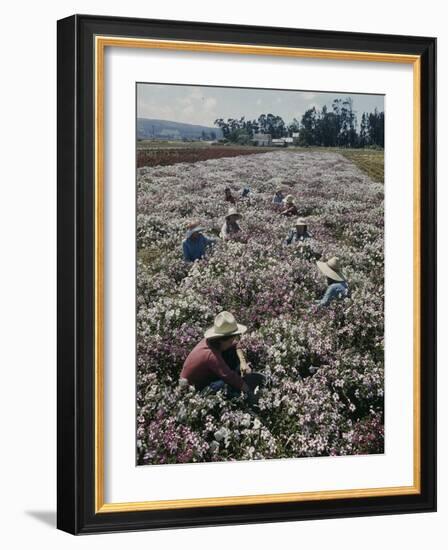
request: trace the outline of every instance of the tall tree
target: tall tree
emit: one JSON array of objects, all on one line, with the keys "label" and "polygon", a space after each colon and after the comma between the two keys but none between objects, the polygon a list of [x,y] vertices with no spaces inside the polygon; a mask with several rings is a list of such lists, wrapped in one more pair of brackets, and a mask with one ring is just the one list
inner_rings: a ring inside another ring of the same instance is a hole
[{"label": "tall tree", "polygon": [[384,112],[380,112],[375,108],[374,112],[369,114],[368,119],[368,129],[370,141],[372,145],[376,145],[384,148]]},{"label": "tall tree", "polygon": [[306,111],[302,117],[300,129],[299,134],[299,144],[305,146],[310,146],[316,144],[316,133],[317,113],[315,107],[313,107]]},{"label": "tall tree", "polygon": [[368,125],[368,117],[367,113],[363,112],[361,120],[359,139],[359,145],[360,147],[364,147],[368,145],[369,144]]},{"label": "tall tree", "polygon": [[293,137],[291,136],[295,133],[298,133],[300,129],[300,123],[295,117],[292,122],[287,126],[287,133],[289,137]]},{"label": "tall tree", "polygon": [[227,139],[229,138],[230,130],[229,124],[226,122],[221,118],[214,120],[214,125],[220,128],[222,132],[224,138]]},{"label": "tall tree", "polygon": [[267,118],[265,114],[261,114],[258,118],[258,122],[259,132],[262,133],[267,133]]},{"label": "tall tree", "polygon": [[331,147],[336,146],[338,142],[339,122],[337,115],[333,112],[329,111],[326,105],[324,105],[318,119],[318,129],[317,133],[318,145],[327,147]]}]

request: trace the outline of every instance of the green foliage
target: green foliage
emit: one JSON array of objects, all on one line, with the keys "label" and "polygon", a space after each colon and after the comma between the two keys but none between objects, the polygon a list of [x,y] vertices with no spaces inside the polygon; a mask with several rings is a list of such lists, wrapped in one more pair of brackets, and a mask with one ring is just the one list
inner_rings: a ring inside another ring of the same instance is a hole
[{"label": "green foliage", "polygon": [[355,150],[341,149],[340,153],[349,160],[355,164],[372,178],[373,181],[384,183],[384,150],[376,146],[373,146],[366,149],[357,149]]},{"label": "green foliage", "polygon": [[299,133],[298,145],[306,147],[315,146],[331,147],[360,148],[372,146],[384,148],[384,114],[376,109],[371,113],[363,112],[359,130],[357,130],[357,118],[354,111],[351,97],[343,99],[334,99],[330,111],[325,104],[320,112],[314,106],[301,116],[300,122],[296,117],[288,126],[281,117],[270,113],[260,115],[257,120],[246,120],[244,116],[239,119],[228,118],[227,120],[220,118],[213,123],[222,130],[224,138],[233,143],[249,144],[256,133],[269,134],[272,139],[290,136],[294,133]]}]

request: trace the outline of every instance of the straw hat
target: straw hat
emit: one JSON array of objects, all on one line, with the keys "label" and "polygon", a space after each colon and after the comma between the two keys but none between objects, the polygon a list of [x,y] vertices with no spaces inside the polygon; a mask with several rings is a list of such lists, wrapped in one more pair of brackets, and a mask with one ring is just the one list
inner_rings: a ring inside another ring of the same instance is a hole
[{"label": "straw hat", "polygon": [[316,262],[317,266],[322,273],[333,280],[340,282],[345,280],[341,272],[341,268],[338,257],[333,257],[326,262],[318,261]]},{"label": "straw hat", "polygon": [[226,217],[226,219],[230,217],[231,216],[236,216],[238,220],[239,218],[240,220],[241,216],[237,211],[236,208],[232,207],[230,208],[229,208],[228,212],[225,217]]},{"label": "straw hat", "polygon": [[204,335],[206,339],[243,334],[247,331],[247,327],[243,325],[237,323],[233,315],[230,312],[224,311],[215,316],[214,325],[208,329],[206,331]]},{"label": "straw hat", "polygon": [[293,203],[294,199],[292,195],[290,195],[290,194],[286,196],[283,200],[283,202],[288,203]]},{"label": "straw hat", "polygon": [[298,218],[295,223],[295,227],[300,226],[306,226],[307,224],[306,220],[305,220],[302,218]]},{"label": "straw hat", "polygon": [[187,228],[186,237],[187,239],[193,235],[193,233],[198,232],[204,231],[205,228],[201,226],[199,222],[196,221],[189,224],[188,224],[186,230]]}]

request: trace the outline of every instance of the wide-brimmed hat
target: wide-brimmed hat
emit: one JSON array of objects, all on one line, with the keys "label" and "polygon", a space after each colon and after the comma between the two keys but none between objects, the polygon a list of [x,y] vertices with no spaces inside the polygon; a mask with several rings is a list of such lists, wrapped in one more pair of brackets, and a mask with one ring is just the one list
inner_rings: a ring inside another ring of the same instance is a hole
[{"label": "wide-brimmed hat", "polygon": [[305,226],[307,225],[307,221],[302,218],[298,218],[295,223],[294,225],[297,227],[298,226]]},{"label": "wide-brimmed hat", "polygon": [[294,201],[294,197],[290,194],[286,196],[283,200],[283,202],[288,203],[292,203]]},{"label": "wide-brimmed hat", "polygon": [[243,334],[247,331],[247,326],[237,323],[232,313],[224,311],[215,316],[214,325],[206,330],[204,334],[206,339]]},{"label": "wide-brimmed hat", "polygon": [[229,208],[228,212],[225,217],[226,217],[226,219],[230,217],[231,216],[236,216],[238,219],[242,217],[241,216],[237,211],[236,208],[232,207],[230,208]]},{"label": "wide-brimmed hat", "polygon": [[282,178],[278,177],[276,177],[271,180],[271,182],[274,184],[276,193],[281,192],[282,192],[283,188],[283,182]]},{"label": "wide-brimmed hat", "polygon": [[205,230],[205,228],[201,226],[199,222],[192,222],[187,225],[186,230],[187,228],[186,234],[186,238],[188,238],[196,232],[200,232]]},{"label": "wide-brimmed hat", "polygon": [[336,281],[340,282],[345,280],[344,276],[342,275],[341,270],[340,262],[338,257],[332,257],[326,262],[318,261],[316,262],[317,266],[322,273],[328,277]]}]

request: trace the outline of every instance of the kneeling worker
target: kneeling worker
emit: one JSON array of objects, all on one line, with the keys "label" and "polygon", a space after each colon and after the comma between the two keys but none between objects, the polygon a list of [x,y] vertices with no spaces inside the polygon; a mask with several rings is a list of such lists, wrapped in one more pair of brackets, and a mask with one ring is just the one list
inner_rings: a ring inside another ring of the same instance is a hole
[{"label": "kneeling worker", "polygon": [[230,396],[237,395],[242,391],[246,394],[251,394],[250,388],[241,376],[251,371],[247,364],[242,350],[237,340],[240,335],[246,333],[247,327],[237,323],[233,315],[227,311],[223,311],[216,316],[213,326],[206,330],[204,337],[193,349],[187,357],[184,363],[180,378],[187,379],[190,385],[194,385],[196,389],[201,390],[207,387],[216,392],[221,389],[227,389]]},{"label": "kneeling worker", "polygon": [[302,243],[306,240],[310,238],[311,236],[308,231],[307,226],[307,222],[300,218],[296,220],[293,230],[291,229],[284,243],[287,245],[298,243]]},{"label": "kneeling worker", "polygon": [[192,262],[203,258],[206,252],[207,248],[211,247],[215,242],[215,240],[204,236],[202,232],[204,228],[200,226],[199,222],[196,221],[189,224],[187,228],[187,232],[184,241],[182,242],[183,256],[185,261]]},{"label": "kneeling worker", "polygon": [[299,215],[298,214],[298,210],[296,205],[294,201],[294,197],[291,195],[287,195],[282,201],[284,205],[282,212],[281,210],[281,215],[288,217],[295,216]]},{"label": "kneeling worker", "polygon": [[347,281],[342,273],[338,257],[332,257],[327,262],[317,261],[316,263],[319,270],[327,278],[327,288],[322,298],[318,303],[319,306],[327,306],[332,300],[340,300],[349,296],[350,294],[349,287]]},{"label": "kneeling worker", "polygon": [[241,239],[242,233],[241,227],[239,226],[238,221],[241,217],[235,208],[231,207],[225,217],[225,220],[220,232],[220,237],[224,240],[237,240]]}]

